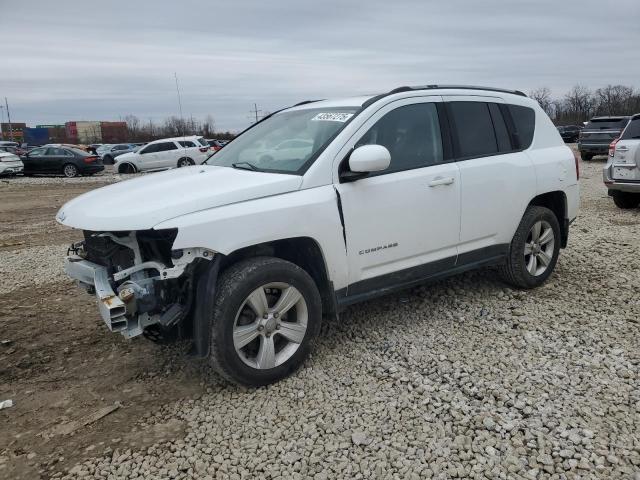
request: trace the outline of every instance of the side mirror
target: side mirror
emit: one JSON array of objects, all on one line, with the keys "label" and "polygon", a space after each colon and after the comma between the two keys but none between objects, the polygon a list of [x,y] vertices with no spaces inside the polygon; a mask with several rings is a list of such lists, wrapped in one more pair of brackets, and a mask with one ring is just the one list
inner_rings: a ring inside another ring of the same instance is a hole
[{"label": "side mirror", "polygon": [[373,145],[364,145],[357,148],[351,153],[348,159],[348,169],[344,169],[340,174],[341,182],[347,182],[354,181],[366,177],[369,173],[381,171],[385,170],[389,167],[391,159],[390,153],[385,146],[371,144]]}]

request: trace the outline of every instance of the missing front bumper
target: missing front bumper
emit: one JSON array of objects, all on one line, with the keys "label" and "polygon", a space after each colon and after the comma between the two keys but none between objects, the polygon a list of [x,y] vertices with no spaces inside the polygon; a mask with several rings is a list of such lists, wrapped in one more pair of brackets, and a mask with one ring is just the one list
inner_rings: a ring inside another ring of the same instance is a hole
[{"label": "missing front bumper", "polygon": [[124,333],[127,329],[128,323],[126,315],[126,306],[113,290],[109,282],[108,275],[106,268],[86,260],[78,256],[72,255],[66,258],[65,263],[65,272],[72,278],[76,280],[89,289],[95,290],[99,311],[103,320],[110,331]]}]

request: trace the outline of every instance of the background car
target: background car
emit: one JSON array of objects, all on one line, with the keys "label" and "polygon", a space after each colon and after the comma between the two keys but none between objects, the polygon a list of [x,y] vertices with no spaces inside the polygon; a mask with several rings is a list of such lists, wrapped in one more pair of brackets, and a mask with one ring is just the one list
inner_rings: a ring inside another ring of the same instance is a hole
[{"label": "background car", "polygon": [[20,158],[20,157],[13,153],[5,151],[0,151],[0,175],[14,175],[23,171],[23,163]]},{"label": "background car", "polygon": [[126,153],[118,157],[115,166],[115,171],[119,173],[134,173],[140,171],[146,171],[161,170],[179,167],[184,167],[203,163],[211,153],[209,144],[203,137],[195,136],[162,139],[151,142],[136,151]]},{"label": "background car", "polygon": [[123,154],[135,151],[137,145],[129,143],[125,143],[121,144],[116,144],[108,145],[106,149],[101,149],[101,153],[97,153],[101,156],[104,164],[110,165],[115,163],[115,158]]},{"label": "background car", "polygon": [[567,143],[574,143],[578,141],[579,135],[583,127],[578,126],[574,125],[569,125],[565,126],[557,126],[558,131],[563,139]]},{"label": "background car", "polygon": [[3,152],[8,152],[14,154],[18,156],[21,156],[28,152],[20,147],[16,147],[8,145],[0,145],[0,152],[5,151]]},{"label": "background car", "polygon": [[627,124],[630,117],[626,116],[605,116],[601,117],[594,117],[589,121],[580,134],[578,146],[582,159],[586,161],[590,160],[596,155],[606,155],[609,150],[609,146],[611,142],[620,136],[621,132]]},{"label": "background car", "polygon": [[607,187],[609,195],[613,197],[616,206],[622,209],[636,208],[640,203],[640,114],[635,114],[618,139],[612,142],[609,149],[609,160],[604,170],[604,182]]},{"label": "background car", "polygon": [[304,158],[312,153],[313,149],[313,141],[306,139],[288,139],[269,147],[263,142],[259,142],[243,151],[239,157],[239,161],[258,165],[262,162],[281,161]]},{"label": "background car", "polygon": [[206,139],[206,141],[214,151],[217,151],[221,149],[224,145],[222,142],[216,139]]},{"label": "background car", "polygon": [[24,165],[24,175],[29,176],[36,174],[61,174],[67,177],[74,177],[80,175],[90,175],[104,170],[104,166],[99,156],[90,154],[77,148],[61,146],[45,146],[33,150],[29,152],[22,157],[22,161]]}]

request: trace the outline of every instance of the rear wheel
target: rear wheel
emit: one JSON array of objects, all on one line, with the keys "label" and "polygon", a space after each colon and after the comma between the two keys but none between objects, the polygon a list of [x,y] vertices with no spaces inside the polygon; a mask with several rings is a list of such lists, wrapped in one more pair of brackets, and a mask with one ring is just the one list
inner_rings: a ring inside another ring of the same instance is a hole
[{"label": "rear wheel", "polygon": [[79,172],[78,173],[78,169],[75,165],[71,164],[65,164],[63,167],[63,174],[65,177],[72,178],[77,176]]},{"label": "rear wheel", "polygon": [[511,243],[506,264],[501,267],[500,272],[505,281],[519,288],[533,288],[543,284],[553,271],[558,258],[561,238],[559,223],[554,213],[545,207],[535,206],[529,206],[525,212]]},{"label": "rear wheel", "polygon": [[616,206],[621,209],[632,209],[638,207],[640,204],[640,194],[631,193],[627,192],[617,192],[613,194],[613,199]]},{"label": "rear wheel", "polygon": [[592,160],[593,156],[593,154],[590,154],[581,152],[581,156],[582,160],[587,161],[588,161]]},{"label": "rear wheel", "polygon": [[220,277],[216,298],[211,316],[210,362],[214,369],[229,381],[245,386],[256,387],[272,383],[286,377],[297,369],[308,355],[312,341],[319,331],[322,313],[320,295],[314,282],[304,270],[292,263],[274,257],[254,257],[240,262],[228,268]]},{"label": "rear wheel", "polygon": [[192,159],[188,158],[180,158],[182,159],[178,160],[177,166],[178,168],[187,167],[195,164]]}]

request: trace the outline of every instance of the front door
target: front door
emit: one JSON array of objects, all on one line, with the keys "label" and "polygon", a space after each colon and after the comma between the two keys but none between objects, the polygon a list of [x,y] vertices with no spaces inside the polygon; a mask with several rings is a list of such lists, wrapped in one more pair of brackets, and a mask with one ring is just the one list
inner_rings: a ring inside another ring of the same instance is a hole
[{"label": "front door", "polygon": [[28,174],[35,173],[39,173],[43,171],[43,164],[45,160],[45,155],[48,148],[36,148],[27,154],[23,159],[24,169],[24,173]]},{"label": "front door", "polygon": [[456,163],[444,162],[441,132],[436,104],[440,102],[440,97],[424,97],[397,101],[385,106],[370,118],[355,136],[355,147],[367,144],[377,144],[385,146],[391,154],[391,163],[388,169],[349,183],[339,183],[336,187],[340,195],[344,217],[349,273],[348,296],[356,296],[408,284],[455,266],[459,233],[460,195],[460,178]]}]

